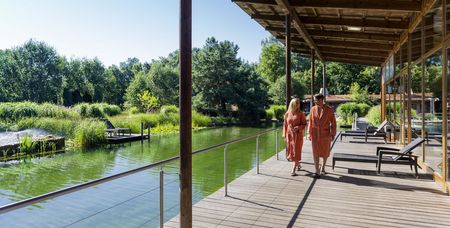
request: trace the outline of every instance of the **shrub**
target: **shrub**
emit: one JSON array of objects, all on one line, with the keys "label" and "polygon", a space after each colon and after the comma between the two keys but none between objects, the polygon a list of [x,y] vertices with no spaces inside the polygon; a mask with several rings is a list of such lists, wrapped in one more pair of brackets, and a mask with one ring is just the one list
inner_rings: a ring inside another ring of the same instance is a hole
[{"label": "shrub", "polygon": [[22,130],[32,128],[36,128],[43,129],[53,134],[67,137],[72,138],[76,124],[81,121],[78,120],[76,121],[68,119],[43,118],[24,118],[17,122],[16,126],[17,126],[18,130]]},{"label": "shrub", "polygon": [[74,131],[74,141],[75,145],[77,145],[85,147],[93,146],[102,144],[106,142],[106,138],[105,131],[106,127],[105,124],[99,121],[93,120],[85,120],[83,121],[77,125]]},{"label": "shrub", "polygon": [[381,107],[382,106],[378,105],[371,108],[370,109],[367,114],[366,117],[370,124],[374,125],[372,126],[376,126],[380,124],[381,124]]},{"label": "shrub", "polygon": [[26,102],[6,102],[0,103],[0,119],[6,122],[16,122],[21,119],[25,118],[36,117],[42,117],[65,118],[77,118],[79,117],[78,113],[71,109],[61,106],[56,105],[49,103],[44,103],[40,104],[32,102],[24,101]]},{"label": "shrub", "polygon": [[160,113],[163,114],[168,114],[173,113],[177,114],[179,113],[179,109],[174,105],[165,105],[160,108]]},{"label": "shrub", "polygon": [[192,113],[192,121],[193,127],[207,127],[212,125],[212,121],[211,117],[206,116],[194,111]]},{"label": "shrub", "polygon": [[278,120],[282,120],[284,119],[284,115],[286,112],[286,107],[283,105],[274,105],[270,106],[270,109],[272,109],[275,117]]},{"label": "shrub", "polygon": [[79,103],[81,104],[77,104],[74,108],[82,117],[95,118],[101,118],[107,116],[114,116],[120,114],[122,111],[120,107],[116,105],[112,105],[105,103],[91,103],[93,104],[85,103]]},{"label": "shrub", "polygon": [[105,116],[101,109],[98,106],[94,105],[89,105],[87,108],[86,115],[85,117],[99,118],[103,118]]},{"label": "shrub", "polygon": [[425,115],[425,119],[427,120],[431,120],[436,119],[436,116],[434,114],[430,113],[426,113]]},{"label": "shrub", "polygon": [[348,102],[343,104],[339,105],[336,111],[342,119],[343,124],[349,124],[352,122],[352,118],[355,112],[359,117],[366,116],[370,108],[370,106],[365,103]]},{"label": "shrub", "polygon": [[115,105],[105,104],[107,103],[101,103],[101,108],[104,114],[108,116],[114,116],[119,114],[123,111],[122,110],[119,106]]},{"label": "shrub", "polygon": [[267,109],[266,111],[265,109],[266,115],[266,120],[270,121],[271,120],[274,118],[274,110],[272,109]]}]

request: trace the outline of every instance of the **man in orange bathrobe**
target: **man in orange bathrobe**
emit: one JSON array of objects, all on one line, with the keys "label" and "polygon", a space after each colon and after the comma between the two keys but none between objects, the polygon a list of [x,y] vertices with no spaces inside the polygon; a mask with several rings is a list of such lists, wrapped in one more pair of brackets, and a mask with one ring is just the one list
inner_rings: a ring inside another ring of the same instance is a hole
[{"label": "man in orange bathrobe", "polygon": [[[333,109],[324,103],[324,96],[321,94],[316,94],[314,97],[314,101],[316,105],[311,108],[309,118],[309,140],[311,140],[314,161],[316,173],[315,173],[314,177],[319,178],[320,176],[320,171],[324,174],[326,174],[325,169],[326,163],[328,158],[330,154],[330,145],[336,134],[336,121]],[[320,168],[320,158],[323,158],[322,168]]]}]

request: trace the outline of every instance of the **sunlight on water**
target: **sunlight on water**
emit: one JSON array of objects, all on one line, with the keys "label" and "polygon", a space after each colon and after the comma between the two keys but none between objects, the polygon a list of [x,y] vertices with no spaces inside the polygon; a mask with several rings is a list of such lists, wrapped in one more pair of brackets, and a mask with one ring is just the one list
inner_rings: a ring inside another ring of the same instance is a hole
[{"label": "sunlight on water", "polygon": [[[160,167],[143,172],[50,200],[41,204],[0,215],[0,220],[3,224],[16,227],[43,226],[54,226],[58,227],[70,225],[74,227],[90,227],[94,225],[102,227],[120,226],[135,227],[143,226],[150,227],[159,225],[159,173]],[[74,150],[61,154],[35,160],[5,165],[0,168],[0,204],[3,205],[70,186],[90,180],[106,176],[179,155],[178,135],[152,137],[150,143],[133,142],[122,145],[88,150]],[[193,156],[193,199],[194,203],[223,187],[223,148]],[[228,146],[228,176],[230,181],[243,174],[255,166],[256,139],[251,139]],[[204,130],[193,132],[193,151],[198,149],[254,134],[266,129],[258,128],[229,127]],[[178,168],[179,160],[163,166],[164,173],[165,221],[176,215],[179,210],[179,195]],[[272,132],[265,136],[261,136],[260,141],[261,161],[275,155],[275,133]],[[284,147],[281,139],[280,148]]]}]

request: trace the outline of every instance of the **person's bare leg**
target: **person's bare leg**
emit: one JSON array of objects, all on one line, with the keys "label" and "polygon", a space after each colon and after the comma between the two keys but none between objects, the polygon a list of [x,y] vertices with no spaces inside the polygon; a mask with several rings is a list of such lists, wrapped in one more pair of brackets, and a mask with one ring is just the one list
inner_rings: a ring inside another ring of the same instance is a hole
[{"label": "person's bare leg", "polygon": [[323,160],[322,171],[321,169],[322,173],[326,174],[325,168],[327,160],[328,157],[324,157]]},{"label": "person's bare leg", "polygon": [[315,169],[315,173],[318,175],[320,175],[320,171],[319,164],[320,160],[318,155],[313,154],[314,163]]},{"label": "person's bare leg", "polygon": [[294,161],[293,160],[292,165],[291,175],[295,175],[297,173],[295,173],[297,165],[297,163],[298,162]]}]

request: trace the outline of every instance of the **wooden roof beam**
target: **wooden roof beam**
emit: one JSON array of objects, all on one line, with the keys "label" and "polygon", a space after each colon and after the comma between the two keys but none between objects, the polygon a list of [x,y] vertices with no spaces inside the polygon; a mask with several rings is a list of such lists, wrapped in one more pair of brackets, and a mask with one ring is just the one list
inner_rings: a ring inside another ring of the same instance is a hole
[{"label": "wooden roof beam", "polygon": [[321,40],[316,40],[317,45],[323,47],[332,47],[356,49],[368,50],[383,51],[388,51],[392,50],[393,46],[393,45],[388,44],[368,43],[357,42],[347,41],[341,41]]},{"label": "wooden roof beam", "polygon": [[[310,36],[315,37],[338,38],[344,38],[362,40],[367,40],[385,42],[398,42],[401,36],[397,35],[386,34],[372,33],[355,32],[337,31],[314,30],[308,29]],[[279,27],[267,26],[269,27],[264,28],[269,31],[274,32],[284,33],[286,29]],[[292,30],[290,34],[298,34],[297,30]]]},{"label": "wooden roof beam", "polygon": [[365,60],[357,59],[338,58],[333,57],[328,57],[327,56],[326,61],[337,62],[351,64],[367,65],[370,66],[381,66],[381,63],[379,62],[373,62]]},{"label": "wooden roof beam", "polygon": [[295,7],[308,8],[322,8],[347,9],[370,10],[392,11],[415,12],[421,12],[421,1],[417,0],[403,0],[398,1],[386,0],[336,0],[332,1],[328,0],[290,0],[291,4]]},{"label": "wooden roof beam", "polygon": [[324,54],[326,58],[330,58],[328,57],[334,58],[351,59],[361,60],[371,62],[375,62],[380,64],[380,66],[382,62],[383,64],[384,58],[376,57],[362,57],[358,58],[352,55],[344,54],[334,53],[330,53],[328,54]]},{"label": "wooden roof beam", "polygon": [[[318,25],[332,25],[341,26],[364,27],[390,29],[404,30],[408,29],[409,24],[409,20],[400,21],[386,20],[364,19],[353,19],[339,18],[317,17],[313,17],[303,16],[298,18],[303,24]],[[256,20],[277,21],[284,21],[284,16],[272,15],[264,15],[258,14],[256,15],[252,15],[251,18]]]},{"label": "wooden roof beam", "polygon": [[[401,1],[383,0],[336,0],[332,1],[328,0],[289,0],[291,6],[299,8],[321,8],[348,9],[371,10],[391,11],[410,12],[421,12],[421,0],[405,0]],[[231,0],[234,2],[239,2],[253,4],[271,5],[275,5],[278,3],[274,0]]]},{"label": "wooden roof beam", "polygon": [[323,61],[324,59],[318,47],[314,41],[309,34],[306,28],[300,19],[300,18],[296,12],[293,8],[288,0],[276,0],[277,5],[278,5],[284,9],[285,13],[289,13],[290,14],[293,21],[293,25],[304,39],[310,48],[315,50],[317,56],[319,60]]},{"label": "wooden roof beam", "polygon": [[332,31],[312,30],[308,30],[309,34],[314,37],[340,38],[358,39],[361,40],[383,41],[388,42],[397,42],[400,40],[400,36],[398,35],[385,34],[375,33],[353,32],[337,31]]},{"label": "wooden roof beam", "polygon": [[386,58],[388,55],[389,54],[388,51],[378,51],[362,50],[346,48],[330,47],[326,47],[328,48],[323,48],[322,51],[325,54],[323,55],[327,55],[326,53],[346,54],[348,55],[359,56],[378,57],[382,58]]}]

